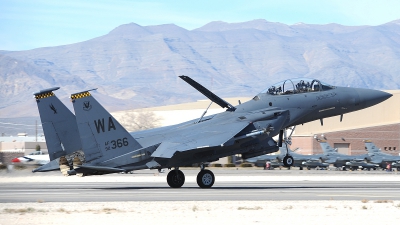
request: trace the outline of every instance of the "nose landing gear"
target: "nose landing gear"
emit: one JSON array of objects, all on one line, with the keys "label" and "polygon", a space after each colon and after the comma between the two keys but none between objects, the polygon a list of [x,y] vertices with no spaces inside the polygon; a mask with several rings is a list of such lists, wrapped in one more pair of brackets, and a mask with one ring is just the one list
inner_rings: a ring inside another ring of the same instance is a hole
[{"label": "nose landing gear", "polygon": [[[291,142],[291,137],[294,131],[295,127],[295,126],[291,128],[291,132],[289,136],[287,136],[287,129],[283,130],[281,130],[281,132],[279,136],[280,140],[279,142],[281,145],[284,144],[286,148],[286,153],[282,161],[282,162],[284,166],[289,168],[293,166],[294,164],[294,160],[293,158],[289,153],[288,143],[290,146]],[[282,143],[282,133],[284,136],[284,143]],[[279,147],[281,147],[280,145]]]},{"label": "nose landing gear", "polygon": [[289,167],[293,166],[294,162],[293,157],[289,155],[286,155],[283,159],[283,163],[285,167]]}]

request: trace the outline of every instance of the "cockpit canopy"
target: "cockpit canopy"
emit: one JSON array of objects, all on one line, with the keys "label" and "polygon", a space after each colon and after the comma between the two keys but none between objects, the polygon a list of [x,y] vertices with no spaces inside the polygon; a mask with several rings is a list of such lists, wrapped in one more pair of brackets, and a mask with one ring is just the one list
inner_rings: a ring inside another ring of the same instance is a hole
[{"label": "cockpit canopy", "polygon": [[275,84],[261,92],[266,94],[273,95],[284,95],[295,94],[311,92],[316,92],[328,90],[335,88],[336,87],[320,82],[319,80],[310,78],[296,78],[294,79],[288,79],[282,82]]}]

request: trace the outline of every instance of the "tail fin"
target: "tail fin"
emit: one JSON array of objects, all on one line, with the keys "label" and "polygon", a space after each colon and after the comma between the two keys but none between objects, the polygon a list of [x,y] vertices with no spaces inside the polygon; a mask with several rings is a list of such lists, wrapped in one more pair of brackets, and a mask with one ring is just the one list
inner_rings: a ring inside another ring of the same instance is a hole
[{"label": "tail fin", "polygon": [[143,147],[120,125],[120,124],[116,119],[97,102],[89,92],[90,90],[70,95],[72,100],[82,144],[86,162],[95,162],[104,161]]},{"label": "tail fin", "polygon": [[321,147],[324,153],[328,153],[337,152],[336,149],[332,148],[326,141],[319,141]]},{"label": "tail fin", "polygon": [[368,140],[367,140],[365,141],[364,142],[366,147],[368,151],[368,153],[376,153],[381,151],[372,141]]},{"label": "tail fin", "polygon": [[73,113],[57,98],[53,92],[54,91],[59,89],[59,87],[42,90],[36,93],[34,93],[38,108],[46,141],[47,146],[49,153],[50,161],[82,149],[75,117]]}]

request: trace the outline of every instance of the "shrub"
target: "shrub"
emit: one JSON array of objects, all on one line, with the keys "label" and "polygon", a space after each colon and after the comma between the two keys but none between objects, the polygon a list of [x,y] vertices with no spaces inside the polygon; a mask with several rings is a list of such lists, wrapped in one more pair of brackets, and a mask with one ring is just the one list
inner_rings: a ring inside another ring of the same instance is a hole
[{"label": "shrub", "polygon": [[240,167],[253,167],[253,164],[249,163],[242,163],[241,162]]},{"label": "shrub", "polygon": [[214,163],[216,164],[212,164],[209,166],[214,167],[222,167],[222,164],[218,163]]},{"label": "shrub", "polygon": [[23,170],[27,168],[25,165],[14,165],[14,169],[19,170]]},{"label": "shrub", "polygon": [[232,163],[228,163],[223,165],[225,166],[223,167],[236,167],[236,165]]}]

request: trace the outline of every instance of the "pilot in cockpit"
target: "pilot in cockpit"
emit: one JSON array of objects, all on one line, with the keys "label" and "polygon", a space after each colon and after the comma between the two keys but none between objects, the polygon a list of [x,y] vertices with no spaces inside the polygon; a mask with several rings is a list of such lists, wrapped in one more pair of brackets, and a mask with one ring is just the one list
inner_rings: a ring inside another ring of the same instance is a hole
[{"label": "pilot in cockpit", "polygon": [[281,86],[280,85],[277,89],[275,86],[271,86],[268,90],[268,93],[272,95],[277,95],[281,94],[282,90]]},{"label": "pilot in cockpit", "polygon": [[304,80],[300,80],[300,81],[297,85],[296,83],[296,88],[298,92],[308,92],[310,90],[311,86],[309,82],[305,82]]},{"label": "pilot in cockpit", "polygon": [[270,95],[286,95],[302,93],[315,92],[329,90],[336,87],[326,84],[322,83],[318,80],[309,78],[299,78],[295,79],[288,79],[284,81],[271,86],[267,89],[266,89],[261,93],[266,93]]}]

